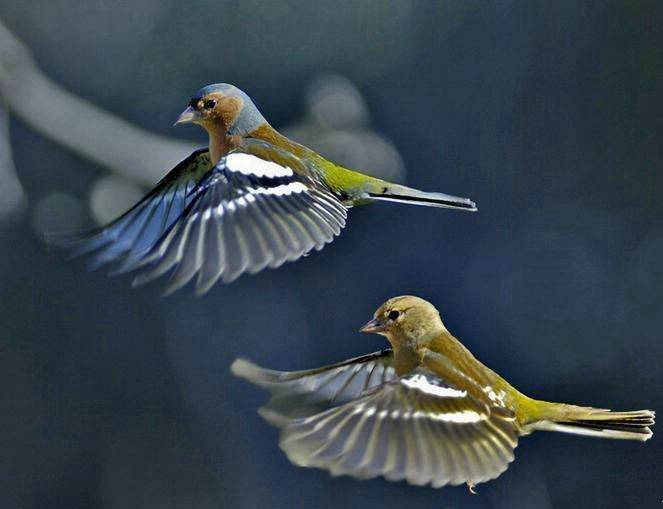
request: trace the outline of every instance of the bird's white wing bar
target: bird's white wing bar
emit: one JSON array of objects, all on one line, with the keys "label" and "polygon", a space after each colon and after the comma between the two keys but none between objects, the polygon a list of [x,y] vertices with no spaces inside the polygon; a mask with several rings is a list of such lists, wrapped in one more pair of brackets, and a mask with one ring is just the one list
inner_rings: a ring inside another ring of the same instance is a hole
[{"label": "bird's white wing bar", "polygon": [[268,188],[249,188],[247,191],[248,195],[247,198],[249,198],[253,195],[269,195],[282,196],[294,193],[303,193],[308,192],[307,186],[300,182],[292,182],[290,183]]},{"label": "bird's white wing bar", "polygon": [[324,468],[334,475],[348,475],[361,479],[382,476],[389,480],[405,480],[416,485],[430,484],[434,487],[466,483],[475,484],[487,481],[500,475],[514,458],[513,451],[517,444],[518,430],[513,413],[500,406],[488,406],[423,370],[418,373],[387,382],[357,399],[311,416],[292,419],[279,419],[272,421],[282,429],[280,445],[292,462],[300,466]]},{"label": "bird's white wing bar", "polygon": [[292,167],[304,164],[294,156],[263,142],[251,141],[236,151],[220,159],[215,168],[199,183],[197,195],[180,217],[141,260],[140,265],[146,266],[146,270],[135,279],[139,284],[172,270],[167,292],[171,292],[184,285],[197,274],[196,293],[204,293],[219,279],[229,283],[244,273],[255,273],[267,267],[274,268],[299,258],[310,251],[321,249],[336,236],[345,225],[348,210],[329,190],[308,177],[294,172]]},{"label": "bird's white wing bar", "polygon": [[230,171],[241,173],[248,176],[275,178],[293,176],[293,171],[291,168],[269,161],[262,159],[251,154],[241,153],[231,153],[225,159],[225,166]]},{"label": "bird's white wing bar", "polygon": [[269,403],[261,410],[262,414],[271,419],[309,415],[321,412],[335,405],[343,404],[354,400],[366,392],[386,382],[397,378],[393,365],[393,353],[390,348],[317,369],[289,372],[264,369],[244,359],[237,359],[230,368],[234,374],[270,391],[272,395]]},{"label": "bird's white wing bar", "polygon": [[411,389],[417,390],[430,395],[440,397],[459,398],[463,398],[467,396],[467,391],[461,390],[446,386],[442,386],[429,377],[424,376],[420,374],[416,374],[411,377],[402,379],[402,383],[406,386]]}]

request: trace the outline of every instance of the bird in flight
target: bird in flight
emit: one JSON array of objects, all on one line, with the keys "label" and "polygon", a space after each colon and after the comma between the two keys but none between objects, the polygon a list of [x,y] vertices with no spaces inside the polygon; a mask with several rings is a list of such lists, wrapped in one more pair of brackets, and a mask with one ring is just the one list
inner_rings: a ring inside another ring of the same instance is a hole
[{"label": "bird in flight", "polygon": [[89,254],[92,268],[113,262],[118,273],[142,269],[134,284],[140,284],[171,271],[166,293],[179,289],[197,275],[196,293],[206,293],[218,279],[229,283],[244,273],[256,273],[267,267],[275,268],[287,261],[293,261],[314,250],[319,250],[334,239],[345,225],[348,209],[355,205],[377,201],[389,201],[473,211],[477,208],[469,199],[438,193],[430,193],[391,183],[341,167],[308,148],[289,139],[270,126],[247,94],[230,84],[213,84],[198,90],[177,120],[176,125],[193,123],[202,126],[209,134],[209,146],[195,151],[172,170],[136,205],[118,219],[91,233],[71,238],[65,243],[74,247],[74,254]]},{"label": "bird in flight", "polygon": [[380,334],[388,338],[391,348],[313,370],[286,372],[263,369],[244,359],[237,359],[230,368],[234,374],[271,391],[271,401],[259,411],[266,420],[280,429],[280,446],[295,465],[326,469],[333,475],[348,475],[360,480],[381,476],[391,481],[405,480],[412,484],[439,487],[466,483],[472,493],[475,485],[498,477],[514,458],[514,451],[520,437],[537,430],[556,431],[593,437],[645,441],[653,435],[649,427],[654,424],[654,412],[647,410],[624,412],[537,400],[524,395],[474,357],[445,327],[436,308],[425,300],[412,296],[399,296],[386,301],[360,331]]}]

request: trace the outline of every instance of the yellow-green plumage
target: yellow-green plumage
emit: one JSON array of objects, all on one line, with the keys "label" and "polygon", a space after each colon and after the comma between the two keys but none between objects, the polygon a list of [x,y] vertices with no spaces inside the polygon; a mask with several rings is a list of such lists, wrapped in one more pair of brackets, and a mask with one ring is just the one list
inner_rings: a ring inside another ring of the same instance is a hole
[{"label": "yellow-green plumage", "polygon": [[271,391],[272,399],[260,412],[268,421],[281,429],[281,448],[296,465],[327,469],[334,475],[349,475],[359,479],[382,476],[389,480],[406,480],[414,485],[429,484],[435,487],[465,483],[471,487],[499,476],[513,459],[519,438],[537,430],[556,431],[604,438],[646,441],[652,436],[650,426],[654,424],[654,413],[648,410],[622,412],[535,400],[522,394],[503,378],[476,359],[444,326],[437,311],[430,303],[413,296],[402,296],[388,300],[361,330],[384,335],[392,345],[390,349],[308,371],[282,372],[262,369],[245,360],[234,361],[233,373]]},{"label": "yellow-green plumage", "polygon": [[266,123],[249,133],[251,137],[263,140],[273,145],[283,149],[311,163],[311,171],[315,172],[317,177],[334,192],[354,205],[370,203],[375,200],[393,201],[446,208],[455,208],[463,210],[476,211],[476,205],[470,200],[440,193],[424,192],[397,184],[392,183],[337,165],[310,149],[287,138]]}]

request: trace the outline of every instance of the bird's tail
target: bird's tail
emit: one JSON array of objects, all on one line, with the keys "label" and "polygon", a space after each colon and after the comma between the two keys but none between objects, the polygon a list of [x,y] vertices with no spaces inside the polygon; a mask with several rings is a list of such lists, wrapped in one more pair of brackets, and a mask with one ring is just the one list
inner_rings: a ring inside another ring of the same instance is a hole
[{"label": "bird's tail", "polygon": [[603,438],[631,440],[645,441],[652,437],[651,427],[655,423],[655,412],[648,410],[644,410],[620,412],[614,412],[610,410],[562,404],[546,403],[546,418],[533,423],[529,427],[533,430],[555,431],[573,434]]},{"label": "bird's tail", "polygon": [[475,212],[477,209],[476,204],[469,199],[435,192],[425,192],[397,184],[383,183],[376,185],[367,193],[369,198],[373,200],[388,201],[413,204],[417,205],[457,209]]}]

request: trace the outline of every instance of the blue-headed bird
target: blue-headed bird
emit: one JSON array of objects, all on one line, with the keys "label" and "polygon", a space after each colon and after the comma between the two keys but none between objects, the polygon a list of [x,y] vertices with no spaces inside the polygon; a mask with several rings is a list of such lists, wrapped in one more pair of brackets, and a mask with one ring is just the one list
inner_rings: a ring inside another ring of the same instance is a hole
[{"label": "blue-headed bird", "polygon": [[348,209],[355,205],[378,201],[388,201],[471,211],[477,210],[475,204],[468,199],[445,194],[424,192],[369,176],[337,165],[312,150],[289,139],[270,126],[248,95],[233,85],[213,84],[198,90],[177,120],[176,125],[193,123],[202,126],[209,134],[209,146],[195,151],[172,170],[138,203],[115,221],[91,233],[68,238],[76,254],[91,253],[91,267],[115,262],[117,273],[143,269],[135,279],[137,285],[171,271],[167,292],[176,290],[196,276],[196,293],[205,293],[219,279],[229,283],[244,273],[256,273],[267,267],[275,269],[287,261],[293,261],[314,250],[320,250],[337,236],[345,225]]}]

